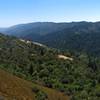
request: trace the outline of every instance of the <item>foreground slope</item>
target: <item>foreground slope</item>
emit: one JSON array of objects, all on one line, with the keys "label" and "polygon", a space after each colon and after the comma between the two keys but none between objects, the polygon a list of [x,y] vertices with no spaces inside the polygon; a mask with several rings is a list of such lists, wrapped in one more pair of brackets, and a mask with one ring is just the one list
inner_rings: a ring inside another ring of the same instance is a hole
[{"label": "foreground slope", "polygon": [[35,91],[32,91],[33,87],[36,87],[43,91],[47,93],[48,97],[48,100],[69,100],[68,97],[63,94],[52,89],[51,89],[37,85],[34,84],[30,82],[24,80],[12,75],[5,71],[0,69],[0,97],[3,98],[5,99],[3,100],[14,100],[12,99],[17,100],[36,100],[35,96],[37,95],[33,92]]},{"label": "foreground slope", "polygon": [[[55,51],[52,52],[52,50],[49,51],[49,48],[45,47],[45,46],[35,42],[36,43],[29,42],[31,41],[27,41],[20,39],[18,39],[13,37],[5,36],[1,34],[0,35],[0,67],[5,70],[15,75],[24,79],[32,81],[33,83],[26,82],[26,81],[11,75],[2,70],[0,70],[0,90],[1,88],[0,92],[1,96],[5,97],[6,98],[7,96],[7,100],[12,100],[12,98],[16,98],[19,100],[23,99],[21,100],[34,100],[35,96],[36,98],[37,93],[33,93],[37,91],[37,87],[40,91],[41,94],[41,91],[46,93],[42,93],[42,95],[47,95],[47,99],[50,100],[64,100],[68,99],[68,97],[59,92],[58,92],[55,90],[50,89],[45,87],[43,87],[44,83],[42,80],[43,79],[38,78],[40,75],[38,75],[39,73],[42,75],[43,74],[39,71],[44,71],[40,69],[41,65],[41,64],[38,63],[42,61],[43,63],[45,62],[44,59],[46,60],[47,59],[48,61],[48,58],[49,52],[51,52],[50,54],[51,54]],[[36,73],[37,69],[39,72],[34,76],[33,72],[34,73]],[[41,85],[39,85],[33,84],[34,82]],[[52,58],[50,57],[49,57],[50,60]],[[41,98],[40,94],[38,94],[40,97]],[[44,58],[43,56],[44,54]],[[35,90],[34,88],[35,86]],[[50,55],[51,56],[53,55]]]},{"label": "foreground slope", "polygon": [[[57,90],[62,92],[66,95],[68,95],[71,99],[72,100],[89,100],[87,99],[94,100],[99,100],[100,98],[100,59],[98,58],[91,57],[91,56],[84,53],[80,53],[76,55],[76,54],[68,52],[63,52],[59,50],[52,49],[38,43],[24,40],[15,38],[16,37],[3,36],[5,35],[0,34],[0,67],[5,70],[19,77],[37,84]],[[32,91],[36,93],[37,94],[37,98],[42,98],[42,100],[43,100],[47,99],[48,89],[46,91],[40,91],[37,89],[33,87]],[[50,95],[52,93],[51,91]],[[57,95],[59,95],[58,92]]]},{"label": "foreground slope", "polygon": [[17,77],[10,74],[0,69],[0,96],[7,99],[8,100],[13,100],[14,98],[20,100],[28,100],[26,99],[30,100],[34,100],[32,99],[36,100],[35,99],[35,94],[32,92],[30,83],[27,82],[19,78],[17,78]]}]

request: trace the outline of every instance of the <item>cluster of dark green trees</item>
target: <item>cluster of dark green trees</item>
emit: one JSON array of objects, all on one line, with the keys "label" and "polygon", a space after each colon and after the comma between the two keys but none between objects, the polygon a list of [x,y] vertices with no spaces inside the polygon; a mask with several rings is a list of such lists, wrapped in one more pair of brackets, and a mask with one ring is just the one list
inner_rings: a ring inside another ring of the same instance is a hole
[{"label": "cluster of dark green trees", "polygon": [[[33,44],[32,42],[28,43],[24,41],[21,41],[21,40],[14,37],[5,36],[1,34],[0,35],[0,66],[1,68],[10,72],[18,76],[27,80],[29,80],[38,84],[40,84],[50,88],[54,88],[60,91],[65,93],[65,94],[70,96],[72,100],[99,100],[100,98],[100,59],[92,56],[88,54],[84,53],[63,52],[58,50],[40,46]],[[64,55],[72,57],[74,60],[72,61],[61,59],[58,58],[57,54],[64,54]],[[41,93],[39,91],[38,93],[41,97]]]}]

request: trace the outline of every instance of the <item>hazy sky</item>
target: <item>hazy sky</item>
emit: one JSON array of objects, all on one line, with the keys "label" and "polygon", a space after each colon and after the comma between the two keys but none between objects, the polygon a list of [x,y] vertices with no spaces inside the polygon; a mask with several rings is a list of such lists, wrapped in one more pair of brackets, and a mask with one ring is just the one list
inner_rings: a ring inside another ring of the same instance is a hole
[{"label": "hazy sky", "polygon": [[5,27],[10,26],[15,24],[24,23],[41,21],[56,22],[62,22],[79,21],[99,21],[100,19],[100,0],[0,0],[0,27]]}]

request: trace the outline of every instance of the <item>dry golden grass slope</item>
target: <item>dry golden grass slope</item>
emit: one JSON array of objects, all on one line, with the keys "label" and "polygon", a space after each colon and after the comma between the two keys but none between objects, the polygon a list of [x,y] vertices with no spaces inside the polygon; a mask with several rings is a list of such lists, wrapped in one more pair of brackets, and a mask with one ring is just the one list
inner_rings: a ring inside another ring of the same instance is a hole
[{"label": "dry golden grass slope", "polygon": [[48,100],[69,100],[69,98],[63,94],[55,90],[51,89],[41,86],[34,84],[25,80],[24,80],[12,75],[5,71],[0,69],[0,100],[36,100],[35,95],[37,94],[33,93],[32,88],[34,86],[38,87],[38,88],[46,93],[47,93],[48,97]]}]

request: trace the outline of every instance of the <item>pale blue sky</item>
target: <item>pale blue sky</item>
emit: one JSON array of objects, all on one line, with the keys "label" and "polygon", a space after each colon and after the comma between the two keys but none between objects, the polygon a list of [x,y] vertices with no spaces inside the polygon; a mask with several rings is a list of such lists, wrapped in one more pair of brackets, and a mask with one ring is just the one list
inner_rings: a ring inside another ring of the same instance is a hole
[{"label": "pale blue sky", "polygon": [[63,22],[80,21],[100,21],[100,0],[0,0],[0,27],[5,27],[13,25],[22,23],[37,22],[41,21],[42,22]]}]

